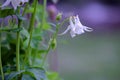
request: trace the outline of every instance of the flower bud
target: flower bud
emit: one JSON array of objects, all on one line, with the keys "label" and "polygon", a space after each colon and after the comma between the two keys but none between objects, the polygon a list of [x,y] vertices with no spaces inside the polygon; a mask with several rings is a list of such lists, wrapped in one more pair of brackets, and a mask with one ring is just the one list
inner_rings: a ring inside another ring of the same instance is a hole
[{"label": "flower bud", "polygon": [[58,13],[57,17],[56,15],[56,19],[57,21],[61,20],[62,16],[62,13]]},{"label": "flower bud", "polygon": [[58,11],[55,5],[49,5],[47,8],[48,14],[51,20],[55,20],[56,18],[56,14],[57,16]]}]

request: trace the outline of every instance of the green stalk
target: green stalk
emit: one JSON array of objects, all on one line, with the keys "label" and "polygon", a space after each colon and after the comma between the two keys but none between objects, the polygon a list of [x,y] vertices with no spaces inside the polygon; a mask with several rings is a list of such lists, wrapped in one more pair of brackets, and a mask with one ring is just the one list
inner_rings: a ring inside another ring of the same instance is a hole
[{"label": "green stalk", "polygon": [[30,43],[31,45],[32,35],[34,27],[35,17],[37,8],[38,0],[34,0],[34,13],[33,11],[32,15],[29,26],[29,30],[28,30],[30,34],[30,36],[27,49],[26,53],[26,57],[29,61],[28,62],[29,65],[31,61],[30,59],[31,53],[30,55],[31,51],[30,53],[31,50]]},{"label": "green stalk", "polygon": [[[46,8],[47,0],[44,0],[43,5],[43,7],[42,12],[43,10],[42,16],[42,20],[40,30],[41,33],[43,27],[45,23],[46,18],[45,20]],[[36,51],[34,55],[34,58],[32,64],[36,63],[35,62],[35,59],[37,51]]]},{"label": "green stalk", "polygon": [[42,19],[40,31],[41,31],[45,23],[45,19],[46,11],[47,0],[44,0],[43,5],[43,10],[41,11],[43,11],[42,15]]},{"label": "green stalk", "polygon": [[57,38],[57,36],[59,28],[60,25],[58,25],[57,24],[56,31],[53,35],[52,39],[49,45],[45,55],[42,62],[41,67],[43,67],[46,60],[48,54],[51,48],[51,46],[55,38]]},{"label": "green stalk", "polygon": [[[20,71],[20,62],[19,58],[21,57],[19,57],[20,51],[20,30],[19,32],[18,30],[17,35],[16,48],[16,63],[17,71]],[[21,26],[20,24],[21,22],[22,21],[18,20],[18,28],[22,27]]]},{"label": "green stalk", "polygon": [[[19,32],[18,30],[17,35],[16,48],[16,64],[17,70],[19,73],[20,69],[20,30]],[[22,20],[18,19],[18,28],[20,28],[22,23]],[[22,14],[22,17],[24,15],[27,8],[27,4]],[[18,15],[20,13],[20,9],[18,9]]]},{"label": "green stalk", "polygon": [[1,53],[2,55],[1,48],[1,32],[0,34],[0,67],[2,80],[4,80],[4,74],[2,64]]}]

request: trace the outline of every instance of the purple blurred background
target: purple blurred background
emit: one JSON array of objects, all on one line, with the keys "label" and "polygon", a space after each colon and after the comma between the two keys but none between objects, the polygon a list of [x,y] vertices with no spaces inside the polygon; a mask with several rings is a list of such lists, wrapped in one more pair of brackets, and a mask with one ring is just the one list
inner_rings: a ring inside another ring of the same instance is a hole
[{"label": "purple blurred background", "polygon": [[58,4],[56,4],[57,9],[58,7],[59,12],[63,12],[63,16],[66,17],[68,17],[72,15],[79,15],[81,22],[85,25],[91,27],[96,31],[93,32],[101,32],[102,30],[102,33],[108,31],[118,30],[119,32],[120,26],[120,0],[59,0]]}]

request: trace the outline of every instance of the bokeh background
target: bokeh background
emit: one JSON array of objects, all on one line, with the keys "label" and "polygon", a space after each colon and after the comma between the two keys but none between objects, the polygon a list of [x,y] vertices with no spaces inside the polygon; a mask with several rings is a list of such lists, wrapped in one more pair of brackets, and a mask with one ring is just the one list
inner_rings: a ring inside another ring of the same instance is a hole
[{"label": "bokeh background", "polygon": [[[94,31],[90,33],[86,33],[78,36],[72,39],[69,33],[63,36],[58,37],[58,49],[57,47],[58,64],[57,64],[56,63],[56,59],[55,57],[51,57],[53,58],[53,65],[55,66],[57,65],[57,68],[53,66],[53,70],[57,70],[60,74],[63,79],[66,80],[120,80],[120,0],[59,0],[57,4],[54,5],[59,11],[63,13],[63,18],[68,17],[71,15],[79,15],[81,22],[85,25],[94,29]],[[60,29],[62,29],[60,32],[64,31],[67,27],[68,24],[67,23]]]},{"label": "bokeh background", "polygon": [[[52,53],[51,52],[49,57],[50,61],[50,66],[52,70],[57,71],[59,72],[61,77],[65,80],[120,80],[120,0],[57,0],[59,1],[54,3],[51,1],[57,1],[55,0],[48,0],[48,6],[52,5],[53,11],[54,12],[55,11],[62,12],[63,14],[63,18],[70,17],[68,16],[75,15],[79,15],[81,23],[82,21],[83,25],[85,25],[94,29],[93,32],[87,33],[74,37],[76,38],[71,38],[70,34],[68,32],[66,35],[62,36],[58,36],[58,43],[57,50]],[[65,24],[65,25],[61,27],[60,33],[64,31],[67,27],[68,23]],[[4,0],[0,0],[2,3],[3,1]],[[50,16],[53,17],[54,19],[54,16]],[[41,1],[43,0],[38,0]]]}]

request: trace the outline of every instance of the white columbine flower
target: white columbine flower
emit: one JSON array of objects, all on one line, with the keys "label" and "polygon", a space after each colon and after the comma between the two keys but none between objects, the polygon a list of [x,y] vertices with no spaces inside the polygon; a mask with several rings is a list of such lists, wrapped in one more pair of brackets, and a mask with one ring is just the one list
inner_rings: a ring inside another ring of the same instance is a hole
[{"label": "white columbine flower", "polygon": [[18,6],[20,6],[24,4],[26,2],[28,2],[28,0],[6,0],[6,2],[0,7],[4,7],[7,6],[11,3],[14,9],[16,10]]},{"label": "white columbine flower", "polygon": [[66,30],[62,33],[59,35],[63,35],[66,34],[70,29],[70,34],[72,38],[76,36],[77,35],[81,35],[79,34],[85,33],[85,31],[89,32],[93,31],[93,29],[86,26],[82,25],[79,19],[78,14],[77,16],[73,16],[69,18],[69,22],[70,24]]}]

